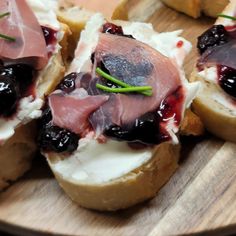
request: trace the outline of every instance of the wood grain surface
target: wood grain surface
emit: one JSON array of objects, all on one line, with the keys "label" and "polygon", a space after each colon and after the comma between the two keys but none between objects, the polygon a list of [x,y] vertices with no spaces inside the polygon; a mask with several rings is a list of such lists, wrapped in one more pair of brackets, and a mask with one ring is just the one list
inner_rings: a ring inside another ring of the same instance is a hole
[{"label": "wood grain surface", "polygon": [[[206,136],[198,139],[186,138],[183,141],[182,157],[179,169],[167,184],[161,190],[155,198],[130,209],[114,213],[100,213],[83,209],[72,202],[62,191],[54,179],[42,157],[36,158],[33,168],[28,174],[0,195],[0,229],[23,235],[45,235],[49,234],[68,235],[118,235],[146,235],[150,236],[159,235],[178,235],[199,233],[203,235],[222,235],[236,232],[236,144],[221,141],[207,134]],[[183,36],[195,45],[197,36],[210,26],[215,21],[206,17],[196,21],[186,16],[175,12],[161,5],[155,0],[144,1],[136,1],[130,14],[130,18],[134,20],[146,20],[152,23],[157,31],[170,31],[178,29],[184,29]],[[185,64],[186,74],[190,76],[196,57],[196,50],[194,49],[188,57]]]}]

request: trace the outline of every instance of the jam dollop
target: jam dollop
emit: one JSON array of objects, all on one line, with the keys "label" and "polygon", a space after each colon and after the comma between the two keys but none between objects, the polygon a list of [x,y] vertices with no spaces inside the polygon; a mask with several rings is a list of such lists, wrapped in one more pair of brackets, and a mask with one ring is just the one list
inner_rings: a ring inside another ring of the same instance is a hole
[{"label": "jam dollop", "polygon": [[47,151],[53,151],[58,153],[65,152],[72,152],[77,149],[79,137],[75,134],[65,129],[55,126],[48,126],[46,127],[40,131],[39,138],[39,146],[42,150]]},{"label": "jam dollop", "polygon": [[105,23],[102,27],[102,33],[107,33],[116,35],[121,36],[122,36],[134,39],[135,38],[131,35],[128,35],[124,34],[123,30],[121,26],[118,26],[112,23],[109,22]]},{"label": "jam dollop", "polygon": [[17,102],[19,95],[19,88],[17,85],[17,84],[14,79],[9,76],[0,75],[0,115],[6,117],[10,116],[14,112],[16,108]]},{"label": "jam dollop", "polygon": [[197,47],[199,50],[200,54],[202,54],[208,49],[212,47],[218,46],[224,44],[228,42],[229,35],[227,31],[223,25],[214,25],[209,29],[205,31],[202,35],[198,37]]},{"label": "jam dollop", "polygon": [[15,112],[17,108],[18,100],[25,96],[29,95],[33,92],[30,88],[33,82],[34,76],[34,70],[31,66],[24,64],[15,64],[11,65],[6,65],[5,67],[3,64],[0,68],[0,97],[1,103],[0,108],[0,115],[5,117],[9,117],[10,116]]},{"label": "jam dollop", "polygon": [[61,128],[52,124],[52,114],[50,108],[46,105],[43,112],[41,119],[39,121],[39,126],[40,130],[38,138],[38,143],[41,150],[46,151],[53,151],[58,153],[65,152],[70,152],[70,153],[76,150],[78,146],[78,144],[79,136],[76,134],[66,129]]},{"label": "jam dollop", "polygon": [[45,26],[41,26],[44,36],[46,43],[47,46],[51,44],[51,45],[56,43],[57,41],[57,35],[56,37],[57,32],[58,31],[56,31],[51,28]]},{"label": "jam dollop", "polygon": [[170,135],[167,130],[168,121],[172,120],[174,126],[178,127],[181,121],[182,111],[183,110],[184,90],[181,86],[178,89],[161,102],[160,106],[156,110],[152,112],[147,113],[140,117],[135,120],[132,124],[128,124],[121,127],[122,126],[113,125],[109,127],[105,130],[104,135],[117,140],[121,141],[125,141],[139,143],[147,145],[154,145],[158,144],[162,142],[171,140]]},{"label": "jam dollop", "polygon": [[217,68],[218,72],[219,84],[222,89],[228,94],[234,98],[236,98],[236,70],[232,68],[222,65],[218,65]]},{"label": "jam dollop", "polygon": [[59,89],[66,93],[68,93],[72,92],[75,88],[76,84],[75,86],[75,81],[78,75],[77,73],[73,72],[69,74],[63,78],[63,79],[57,87]]}]

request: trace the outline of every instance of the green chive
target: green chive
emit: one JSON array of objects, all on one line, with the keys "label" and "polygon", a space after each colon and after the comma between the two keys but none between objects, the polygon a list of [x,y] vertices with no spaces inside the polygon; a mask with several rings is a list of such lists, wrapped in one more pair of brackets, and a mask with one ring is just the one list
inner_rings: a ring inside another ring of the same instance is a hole
[{"label": "green chive", "polygon": [[217,15],[220,17],[221,17],[233,20],[235,21],[236,19],[236,17],[231,16],[222,14]]},{"label": "green chive", "polygon": [[[9,41],[14,42],[16,39],[13,37],[3,34],[0,33],[0,38],[2,38]],[[0,13],[0,18],[2,18],[6,16],[10,15],[10,12],[6,12],[1,14]]]},{"label": "green chive", "polygon": [[[97,74],[98,74],[104,78],[112,82],[117,85],[118,85],[124,88],[130,88],[134,87],[137,88],[139,87],[132,86],[118,79],[117,79],[103,71],[99,68],[96,68],[96,70]],[[136,90],[136,92],[138,92],[142,94],[147,96],[151,96],[152,94],[152,92],[150,91],[144,91],[147,90],[152,90],[152,87],[148,86],[145,87],[149,87],[149,89],[141,90],[143,89],[139,90]]]},{"label": "green chive", "polygon": [[5,35],[0,33],[0,38],[2,38],[9,41],[13,42],[17,39],[16,38],[8,36],[9,35]]},{"label": "green chive", "polygon": [[10,15],[10,12],[5,12],[7,13],[0,14],[0,18],[2,18],[6,16]]},{"label": "green chive", "polygon": [[151,97],[152,93],[150,90],[153,88],[150,86],[144,86],[134,87],[136,86],[125,88],[111,88],[97,83],[96,86],[99,89],[103,90],[107,92],[116,93],[124,93],[133,92],[148,91],[146,95]]}]

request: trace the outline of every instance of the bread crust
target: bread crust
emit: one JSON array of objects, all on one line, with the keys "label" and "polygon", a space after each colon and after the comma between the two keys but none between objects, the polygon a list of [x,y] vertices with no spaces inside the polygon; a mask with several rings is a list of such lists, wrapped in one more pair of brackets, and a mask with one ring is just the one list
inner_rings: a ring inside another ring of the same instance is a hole
[{"label": "bread crust", "polygon": [[214,0],[214,4],[212,0],[187,0],[189,1],[183,0],[162,0],[162,2],[166,4],[168,6],[176,10],[186,14],[193,17],[193,18],[197,18],[201,16],[201,12],[208,16],[213,17],[217,17],[219,13],[221,13],[224,8],[229,2],[229,0]]},{"label": "bread crust", "polygon": [[91,185],[80,182],[75,182],[71,179],[65,178],[62,174],[58,172],[53,168],[55,161],[60,161],[59,155],[55,158],[54,154],[49,154],[47,160],[56,178],[61,186],[70,197],[74,201],[85,208],[94,209],[101,211],[113,211],[130,207],[147,199],[154,197],[160,188],[166,183],[176,170],[178,166],[179,152],[180,146],[171,144],[166,142],[158,145],[152,158],[146,163],[126,175],[104,184]]},{"label": "bread crust", "polygon": [[176,10],[186,14],[195,18],[198,18],[201,14],[201,10],[200,5],[201,7],[201,1],[199,0],[187,0],[189,1],[183,0],[162,0],[162,2],[166,4],[168,6]]}]

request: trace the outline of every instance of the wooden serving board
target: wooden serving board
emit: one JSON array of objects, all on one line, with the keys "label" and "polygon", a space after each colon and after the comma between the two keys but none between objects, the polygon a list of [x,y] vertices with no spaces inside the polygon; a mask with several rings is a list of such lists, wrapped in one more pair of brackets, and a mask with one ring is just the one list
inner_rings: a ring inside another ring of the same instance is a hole
[{"label": "wooden serving board", "polygon": [[[115,236],[122,235],[147,235],[151,236],[158,235],[178,235],[198,233],[216,235],[236,232],[236,144],[222,141],[208,135],[198,140],[189,139],[183,140],[182,160],[179,168],[173,177],[161,190],[155,198],[130,209],[114,213],[100,213],[81,208],[75,204],[65,195],[56,182],[42,157],[36,159],[32,170],[24,177],[0,195],[0,229],[23,235],[45,235],[49,234],[72,235],[111,235]],[[182,28],[184,31],[183,35],[195,45],[197,36],[212,24],[214,20],[206,18],[195,20],[159,5],[158,0],[145,0],[143,1],[133,1],[133,7],[130,14],[130,18],[144,20],[148,17],[147,21],[153,23],[157,31],[170,31]],[[186,60],[185,66],[187,75],[189,76],[196,58],[196,50],[193,50]],[[152,14],[157,7],[156,13]]]}]

